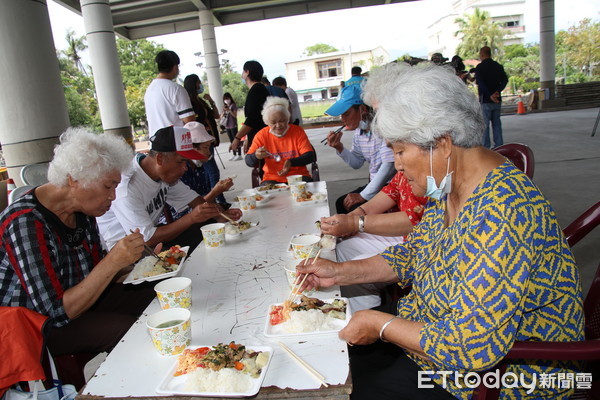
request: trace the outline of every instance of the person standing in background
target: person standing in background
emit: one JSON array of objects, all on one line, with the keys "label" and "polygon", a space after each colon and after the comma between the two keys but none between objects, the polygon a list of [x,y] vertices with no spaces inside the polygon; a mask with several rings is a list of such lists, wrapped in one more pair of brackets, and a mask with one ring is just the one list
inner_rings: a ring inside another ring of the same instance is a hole
[{"label": "person standing in background", "polygon": [[157,65],[159,73],[156,79],[151,82],[147,89],[144,97],[145,107],[150,139],[152,139],[158,130],[169,126],[183,126],[184,124],[195,120],[195,114],[185,89],[173,81],[179,74],[179,66],[180,60],[178,56],[175,52],[167,50],[163,50],[156,55],[155,61]]},{"label": "person standing in background", "polygon": [[494,144],[494,148],[503,144],[502,128],[500,116],[501,112],[501,92],[509,81],[502,65],[492,59],[490,47],[485,46],[480,49],[480,55],[481,63],[476,67],[475,74],[475,79],[478,86],[479,100],[481,105],[484,118],[485,128],[483,139],[483,145],[487,148],[491,148],[491,142],[489,132],[490,120],[492,125]]},{"label": "person standing in background", "polygon": [[[203,99],[199,97],[204,91],[204,87],[199,77],[195,73],[185,77],[184,82],[184,87],[189,96],[193,108],[196,115],[196,121],[202,124],[211,136],[215,139],[210,148],[210,158],[203,163],[204,169],[208,178],[210,187],[213,188],[217,185],[220,179],[220,171],[214,157],[215,149],[220,143],[219,133],[216,120],[219,116],[218,110],[213,100],[208,93],[204,94]],[[223,204],[226,208],[230,206],[221,193],[216,199],[218,203]]]},{"label": "person standing in background", "polygon": [[287,80],[283,77],[279,76],[273,80],[273,86],[279,87],[284,90],[287,95],[290,102],[291,108],[291,123],[297,125],[301,126],[303,121],[302,120],[302,116],[297,94],[293,89],[287,86]]},{"label": "person standing in background", "polygon": [[230,146],[230,150],[235,151],[241,146],[241,139],[247,135],[247,139],[243,145],[247,151],[255,135],[258,131],[266,126],[262,118],[262,110],[264,103],[269,95],[267,88],[261,82],[264,70],[261,64],[253,59],[245,63],[243,67],[242,79],[250,90],[247,95],[244,110],[246,119]]},{"label": "person standing in background", "polygon": [[354,66],[351,70],[351,78],[346,81],[342,87],[342,88],[354,85],[358,85],[360,86],[365,78],[361,76],[362,72],[362,68],[358,66]]},{"label": "person standing in background", "polygon": [[[237,116],[238,108],[233,98],[229,92],[225,92],[223,96],[223,113],[221,117],[225,124],[223,125],[232,144],[238,131],[238,125]],[[242,160],[241,151],[241,147],[234,151],[232,157],[228,160],[233,161]]]}]

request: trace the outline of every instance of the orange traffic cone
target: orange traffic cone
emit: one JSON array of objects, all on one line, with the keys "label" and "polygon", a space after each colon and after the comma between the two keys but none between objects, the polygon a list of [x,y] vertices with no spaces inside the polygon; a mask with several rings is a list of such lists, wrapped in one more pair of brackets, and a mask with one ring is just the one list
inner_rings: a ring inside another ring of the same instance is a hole
[{"label": "orange traffic cone", "polygon": [[526,114],[526,112],[523,101],[522,100],[521,95],[519,95],[519,100],[517,104],[517,114],[523,115],[521,114]]}]

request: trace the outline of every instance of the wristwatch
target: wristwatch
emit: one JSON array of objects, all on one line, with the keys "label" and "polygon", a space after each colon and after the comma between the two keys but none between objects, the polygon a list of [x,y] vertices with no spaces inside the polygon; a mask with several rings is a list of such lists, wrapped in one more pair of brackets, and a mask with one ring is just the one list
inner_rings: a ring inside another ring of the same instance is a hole
[{"label": "wristwatch", "polygon": [[358,225],[358,230],[360,233],[364,233],[365,231],[365,226],[364,228],[365,222],[365,217],[366,216],[363,215],[359,216]]}]

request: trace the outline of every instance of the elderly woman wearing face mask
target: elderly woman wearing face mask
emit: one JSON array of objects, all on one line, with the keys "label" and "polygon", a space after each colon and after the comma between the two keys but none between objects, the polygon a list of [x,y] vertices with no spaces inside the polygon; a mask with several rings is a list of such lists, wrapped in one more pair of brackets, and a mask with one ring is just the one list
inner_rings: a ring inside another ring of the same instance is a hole
[{"label": "elderly woman wearing face mask", "polygon": [[302,175],[304,181],[311,181],[306,165],[315,161],[316,154],[305,132],[300,126],[290,124],[289,100],[278,97],[267,97],[262,112],[263,120],[268,125],[257,133],[245,158],[246,164],[250,167],[258,166],[259,160],[264,160],[263,172],[264,172],[262,184],[286,182],[289,175]]},{"label": "elderly woman wearing face mask", "polygon": [[[349,352],[353,384],[352,399],[472,398],[473,380],[464,378],[493,367],[502,360],[515,341],[583,341],[583,317],[581,285],[577,266],[551,206],[537,187],[526,175],[498,153],[482,147],[483,118],[477,99],[451,70],[433,65],[422,66],[392,65],[377,70],[376,74],[385,74],[387,85],[379,87],[373,98],[378,107],[374,123],[377,130],[392,146],[398,169],[403,171],[416,196],[429,196],[424,215],[404,243],[389,247],[379,255],[362,260],[337,263],[323,259],[296,267],[299,273],[308,274],[306,288],[373,282],[395,282],[404,287],[412,285],[410,294],[400,299],[397,306],[387,312],[368,310],[358,311],[338,336],[354,346]],[[541,374],[556,375],[577,372],[574,363],[529,360],[510,365],[506,371],[529,383]],[[527,388],[522,384],[502,387],[501,398],[568,398],[569,389],[557,386]],[[364,93],[371,90],[367,81]]]}]

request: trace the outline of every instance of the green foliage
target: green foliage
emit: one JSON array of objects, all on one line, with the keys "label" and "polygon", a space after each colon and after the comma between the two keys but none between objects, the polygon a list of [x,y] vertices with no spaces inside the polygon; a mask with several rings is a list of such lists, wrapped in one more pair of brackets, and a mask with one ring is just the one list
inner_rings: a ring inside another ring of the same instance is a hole
[{"label": "green foliage", "polygon": [[120,62],[120,66],[130,122],[135,127],[139,127],[146,120],[144,98],[145,90],[158,73],[155,60],[156,54],[165,49],[162,45],[143,39],[131,41],[121,39],[117,39],[117,50]]},{"label": "green foliage", "polygon": [[497,58],[502,55],[503,42],[505,33],[501,26],[494,22],[487,11],[482,11],[477,7],[472,15],[465,14],[462,18],[458,18],[454,21],[459,25],[459,30],[455,32],[455,36],[461,35],[461,42],[455,52],[464,59],[475,59],[479,58],[479,50],[484,46],[489,46],[492,51],[492,58]]},{"label": "green foliage", "polygon": [[300,103],[300,107],[303,118],[309,118],[320,117],[325,115],[325,111],[335,102],[333,101],[316,101],[314,102],[306,102]]},{"label": "green foliage", "polygon": [[233,98],[238,107],[243,107],[246,99],[247,94],[249,90],[247,86],[242,82],[241,78],[241,74],[232,71],[230,72],[224,72],[222,69],[221,73],[222,73],[221,77],[222,81],[223,93],[229,92]]},{"label": "green foliage", "polygon": [[338,49],[328,44],[320,43],[318,43],[311,46],[306,47],[303,53],[303,55],[307,56],[311,56],[319,54],[323,54],[328,53],[340,51]]},{"label": "green foliage", "polygon": [[599,46],[600,40],[600,22],[596,21],[594,22],[589,18],[585,18],[576,25],[571,27],[565,32],[561,34],[559,39],[561,46],[561,52],[564,52],[570,65],[574,66],[583,74],[590,78],[594,75],[600,76],[600,71],[594,70],[594,66],[600,63],[600,50]]},{"label": "green foliage", "polygon": [[71,126],[87,126],[92,129],[96,130],[101,126],[99,117],[95,118],[98,113],[98,105],[95,96],[95,89],[93,79],[77,67],[74,60],[61,53],[57,55],[59,63],[59,68],[65,96]]}]

